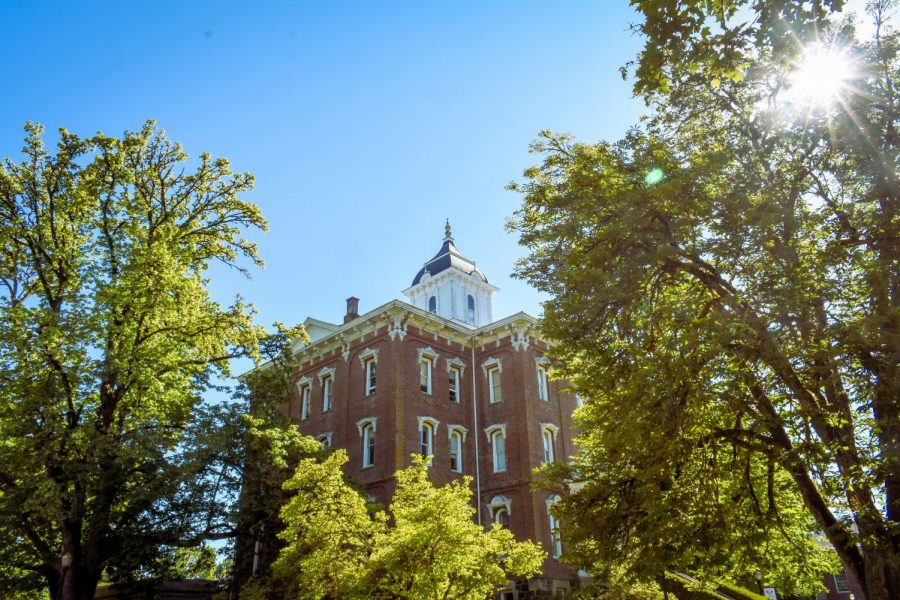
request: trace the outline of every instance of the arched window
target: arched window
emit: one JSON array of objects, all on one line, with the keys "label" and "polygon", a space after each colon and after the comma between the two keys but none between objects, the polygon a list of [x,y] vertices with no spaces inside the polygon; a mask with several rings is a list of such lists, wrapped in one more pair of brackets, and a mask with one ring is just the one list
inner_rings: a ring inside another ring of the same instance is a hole
[{"label": "arched window", "polygon": [[511,500],[501,494],[493,497],[488,504],[489,513],[493,522],[498,523],[506,527],[508,527],[510,513],[511,513]]},{"label": "arched window", "polygon": [[544,458],[544,462],[547,463],[554,461],[553,442],[553,435],[551,431],[546,429],[542,431],[543,446]]},{"label": "arched window", "polygon": [[362,467],[364,468],[373,466],[375,458],[375,445],[376,435],[375,437],[377,417],[367,417],[357,422],[358,430],[362,439]]},{"label": "arched window", "polygon": [[432,395],[433,368],[439,355],[429,347],[427,348],[421,348],[418,350],[420,379],[420,391],[426,394]]},{"label": "arched window", "polygon": [[547,368],[550,362],[544,357],[536,357],[535,359],[537,376],[538,392],[538,398],[543,401],[549,401],[548,384],[548,377]]},{"label": "arched window", "polygon": [[559,496],[554,494],[547,498],[547,508],[549,520],[550,532],[551,555],[554,559],[558,559],[562,553],[561,539],[558,520],[552,511],[553,505],[559,500]]},{"label": "arched window", "polygon": [[506,427],[505,424],[492,425],[484,430],[492,447],[493,467],[493,472],[501,472],[506,471],[505,436]]},{"label": "arched window", "polygon": [[331,410],[333,405],[333,386],[335,369],[332,367],[325,367],[319,371],[318,376],[322,389],[322,411],[327,412]]},{"label": "arched window", "polygon": [[555,424],[549,423],[540,423],[540,429],[542,438],[543,458],[545,463],[551,462],[555,460],[555,442],[559,428]]},{"label": "arched window", "polygon": [[300,417],[303,421],[309,419],[311,410],[310,402],[312,381],[309,377],[304,377],[299,380],[296,383],[300,400]]},{"label": "arched window", "polygon": [[472,295],[468,295],[467,300],[467,322],[471,323],[475,323],[475,300]]},{"label": "arched window", "polygon": [[467,432],[466,428],[460,425],[448,425],[450,458],[450,470],[454,472],[461,473],[463,469],[463,452],[465,437]]},{"label": "arched window", "polygon": [[428,308],[429,312],[433,313],[437,313],[437,300],[435,296],[431,296],[429,299],[428,304]]},{"label": "arched window", "polygon": [[[420,452],[423,457],[434,457],[434,434],[439,424],[437,420],[431,417],[418,417],[420,437]],[[429,467],[433,461],[429,458]]]}]

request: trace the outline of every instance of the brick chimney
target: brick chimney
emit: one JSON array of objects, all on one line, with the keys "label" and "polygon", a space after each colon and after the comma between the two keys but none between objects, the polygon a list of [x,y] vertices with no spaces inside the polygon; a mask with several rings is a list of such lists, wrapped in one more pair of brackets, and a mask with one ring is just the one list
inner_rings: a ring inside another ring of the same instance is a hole
[{"label": "brick chimney", "polygon": [[347,305],[346,312],[343,323],[347,323],[359,317],[358,307],[359,303],[359,299],[355,297],[351,296],[346,301]]}]

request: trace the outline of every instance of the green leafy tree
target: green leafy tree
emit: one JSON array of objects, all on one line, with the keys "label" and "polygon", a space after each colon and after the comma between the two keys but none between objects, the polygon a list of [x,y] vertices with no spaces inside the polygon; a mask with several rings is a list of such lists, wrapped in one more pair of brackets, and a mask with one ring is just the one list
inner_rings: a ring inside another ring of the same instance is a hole
[{"label": "green leafy tree", "polygon": [[429,481],[427,460],[415,455],[411,466],[396,473],[398,485],[388,515],[381,512],[370,515],[364,498],[348,484],[342,469],[348,458],[343,450],[337,450],[323,462],[304,460],[284,487],[295,493],[282,510],[282,517],[286,524],[282,537],[287,544],[272,570],[277,579],[288,582],[288,592],[299,598],[334,598],[483,599],[506,584],[510,576],[530,577],[538,572],[545,554],[533,541],[517,542],[511,532],[497,525],[486,531],[473,521],[475,510],[471,505],[472,494],[468,477],[437,488]]},{"label": "green leafy tree", "polygon": [[[842,2],[727,2],[640,0],[633,3],[646,19],[638,28],[647,42],[633,67],[635,90],[652,108],[649,118],[619,142],[587,145],[548,132],[533,147],[544,159],[513,187],[524,194],[523,206],[510,223],[530,251],[517,274],[553,296],[545,305],[544,332],[561,343],[553,348],[559,370],[588,400],[579,414],[581,452],[571,470],[559,465],[553,477],[579,485],[559,506],[576,563],[594,568],[621,562],[637,577],[657,577],[667,565],[695,572],[710,580],[721,574],[749,585],[756,567],[785,591],[810,592],[821,571],[834,567],[812,536],[824,535],[871,600],[900,597],[900,226],[897,136],[897,37],[887,21],[890,2],[873,2],[874,36],[858,43],[850,21],[836,21],[830,12]],[[800,84],[809,60],[824,57],[827,65],[806,90]],[[824,80],[844,63],[848,73],[822,96]]]},{"label": "green leafy tree", "polygon": [[240,465],[241,489],[237,506],[234,557],[232,572],[233,591],[248,595],[241,589],[256,574],[255,584],[268,575],[267,568],[275,559],[283,544],[278,534],[284,529],[278,512],[292,494],[283,487],[303,458],[321,458],[323,450],[319,442],[301,433],[294,422],[282,411],[285,399],[291,396],[297,366],[292,349],[295,343],[309,340],[301,326],[290,330],[276,323],[276,331],[262,340],[257,367],[242,376],[237,395],[242,412],[240,430],[232,432],[232,440],[242,440],[236,460]]},{"label": "green leafy tree", "polygon": [[252,310],[239,299],[227,308],[209,298],[205,273],[213,262],[244,270],[242,262],[260,263],[254,245],[242,237],[244,230],[266,228],[258,208],[240,198],[252,188],[252,175],[232,172],[227,161],[202,154],[194,170],[189,172],[184,151],[151,123],[118,139],[100,134],[86,139],[61,129],[55,153],[44,147],[41,126],[28,125],[21,163],[7,159],[0,168],[0,450],[0,562],[3,587],[34,585],[25,574],[39,574],[55,598],[91,598],[103,572],[138,572],[169,548],[196,546],[204,539],[232,534],[221,508],[227,481],[214,469],[216,449],[201,440],[227,410],[202,405],[200,396],[214,378],[228,374],[228,360],[253,352],[262,333],[252,322]]}]

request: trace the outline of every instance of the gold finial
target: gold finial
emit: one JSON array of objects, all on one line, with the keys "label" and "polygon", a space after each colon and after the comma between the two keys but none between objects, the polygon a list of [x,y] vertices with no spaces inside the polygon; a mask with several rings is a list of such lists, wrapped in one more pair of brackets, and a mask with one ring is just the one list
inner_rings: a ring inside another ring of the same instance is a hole
[{"label": "gold finial", "polygon": [[445,234],[444,239],[447,240],[452,240],[451,225],[450,227],[449,219],[447,219],[445,225]]}]

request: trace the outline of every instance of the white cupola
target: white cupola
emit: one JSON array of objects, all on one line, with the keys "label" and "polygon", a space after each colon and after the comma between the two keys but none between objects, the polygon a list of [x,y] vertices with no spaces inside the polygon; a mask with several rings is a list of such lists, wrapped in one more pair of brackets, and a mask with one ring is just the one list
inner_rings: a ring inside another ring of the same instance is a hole
[{"label": "white cupola", "polygon": [[442,246],[435,256],[428,261],[416,275],[411,286],[402,292],[414,306],[447,318],[476,327],[480,327],[492,322],[492,295],[500,289],[489,283],[487,277],[476,267],[475,262],[463,256],[455,246],[448,220],[445,225],[445,232]]}]

